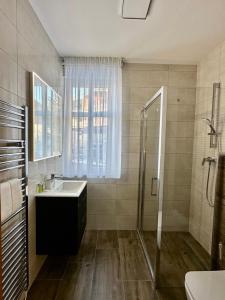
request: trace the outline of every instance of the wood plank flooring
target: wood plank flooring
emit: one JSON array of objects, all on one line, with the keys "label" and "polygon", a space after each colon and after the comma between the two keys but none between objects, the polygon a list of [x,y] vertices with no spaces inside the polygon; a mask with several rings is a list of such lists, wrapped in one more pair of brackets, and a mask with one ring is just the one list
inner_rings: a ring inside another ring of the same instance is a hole
[{"label": "wood plank flooring", "polygon": [[[187,232],[163,232],[162,235],[161,247],[160,256],[160,270],[159,283],[160,287],[183,287],[185,274],[189,271],[201,271],[210,269],[210,256],[194,238]],[[153,249],[152,245],[155,245],[155,232],[151,231],[144,231],[144,239],[146,243],[147,250],[149,253],[150,259],[154,259],[155,249]]]},{"label": "wood plank flooring", "polygon": [[75,256],[63,257],[48,257],[37,278],[33,284],[28,294],[28,300],[181,300],[186,299],[184,288],[163,288],[154,293],[152,286],[152,281],[135,231],[86,231],[81,246],[79,253]]}]

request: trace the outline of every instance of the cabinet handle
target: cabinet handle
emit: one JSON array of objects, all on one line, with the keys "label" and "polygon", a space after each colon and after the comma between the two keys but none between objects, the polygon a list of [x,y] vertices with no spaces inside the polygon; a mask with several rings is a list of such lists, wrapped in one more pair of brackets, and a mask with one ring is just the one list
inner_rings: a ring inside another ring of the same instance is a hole
[{"label": "cabinet handle", "polygon": [[219,246],[219,260],[222,261],[223,257],[223,245],[221,241],[218,246]]},{"label": "cabinet handle", "polygon": [[152,177],[151,184],[151,195],[153,196],[157,196],[157,192],[155,193],[153,192],[154,186],[154,182],[156,181],[157,183],[158,178],[156,177]]}]

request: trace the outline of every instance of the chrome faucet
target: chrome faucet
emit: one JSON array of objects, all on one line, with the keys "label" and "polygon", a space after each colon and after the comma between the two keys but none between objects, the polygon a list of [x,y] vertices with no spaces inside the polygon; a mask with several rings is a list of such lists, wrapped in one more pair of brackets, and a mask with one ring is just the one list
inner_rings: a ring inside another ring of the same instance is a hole
[{"label": "chrome faucet", "polygon": [[63,179],[63,175],[61,174],[56,174],[52,173],[51,175],[51,179]]},{"label": "chrome faucet", "polygon": [[55,175],[53,174],[51,174],[50,178],[45,177],[45,180],[44,181],[46,189],[50,189],[50,191],[53,187],[54,189]]}]

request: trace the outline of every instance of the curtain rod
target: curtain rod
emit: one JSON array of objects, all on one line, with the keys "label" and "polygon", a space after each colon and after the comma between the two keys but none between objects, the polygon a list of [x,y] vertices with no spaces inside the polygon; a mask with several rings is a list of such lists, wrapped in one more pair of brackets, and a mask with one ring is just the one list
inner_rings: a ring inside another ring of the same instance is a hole
[{"label": "curtain rod", "polygon": [[[125,58],[122,57],[121,60],[121,67],[123,67],[126,62]],[[65,65],[64,58],[62,58],[62,63],[61,64],[64,68]]]}]

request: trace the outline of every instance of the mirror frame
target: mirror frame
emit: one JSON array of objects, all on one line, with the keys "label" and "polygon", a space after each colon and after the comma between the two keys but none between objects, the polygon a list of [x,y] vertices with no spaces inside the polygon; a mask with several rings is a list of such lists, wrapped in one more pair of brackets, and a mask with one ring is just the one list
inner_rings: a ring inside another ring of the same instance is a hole
[{"label": "mirror frame", "polygon": [[[61,126],[62,124],[63,126],[63,107],[62,96],[60,95],[49,85],[38,75],[34,72],[30,72],[30,112],[29,125],[30,129],[29,133],[30,143],[30,149],[29,153],[30,161],[39,161],[44,160],[49,158],[60,157],[62,154],[62,142],[63,134],[62,130],[63,130],[62,126],[60,127],[61,132],[59,140],[59,152],[53,155],[45,156],[38,158],[35,157],[34,132],[34,124],[35,118],[34,103],[35,99],[34,90],[35,79],[37,79],[42,82],[45,87],[46,85],[46,91],[51,90],[51,93],[53,93],[60,99],[61,105],[60,114],[61,112]],[[45,100],[43,101],[47,101],[47,91],[46,93]],[[51,119],[52,121],[52,117],[51,115]],[[51,131],[51,135],[52,137],[52,133]]]}]

